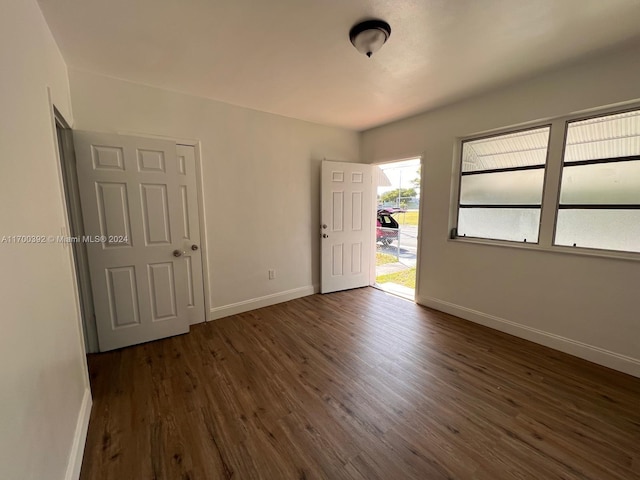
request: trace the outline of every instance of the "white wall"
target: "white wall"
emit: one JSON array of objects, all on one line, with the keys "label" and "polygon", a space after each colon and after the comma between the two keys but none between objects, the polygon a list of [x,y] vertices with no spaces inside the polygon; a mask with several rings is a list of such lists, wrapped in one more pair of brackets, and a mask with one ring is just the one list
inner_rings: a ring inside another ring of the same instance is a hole
[{"label": "white wall", "polygon": [[[182,94],[70,69],[71,92],[77,129],[110,132],[149,134],[180,138],[193,138],[201,140],[205,205],[210,275],[210,298],[214,318],[296,296],[312,293],[319,280],[319,182],[320,162],[323,158],[346,161],[359,161],[359,137],[357,133],[318,125]],[[276,280],[267,280],[269,268],[276,268]]]},{"label": "white wall", "polygon": [[[0,243],[0,293],[2,313],[0,343],[0,479],[61,479],[73,473],[77,453],[84,445],[74,445],[74,439],[81,436],[90,397],[74,287],[70,250],[60,245],[19,245]],[[11,0],[3,2],[0,18],[0,63],[2,67],[0,97],[0,235],[59,235],[65,221],[63,197],[59,181],[59,170],[48,98],[47,87],[51,88],[53,102],[68,120],[72,121],[66,66],[34,0]]]},{"label": "white wall", "polygon": [[640,98],[640,64],[636,45],[538,77],[498,91],[362,133],[362,161],[375,162],[424,154],[424,184],[421,228],[418,302],[422,303],[640,376],[640,261],[600,258],[448,241],[452,167],[456,138],[487,130],[570,113],[576,111]]}]

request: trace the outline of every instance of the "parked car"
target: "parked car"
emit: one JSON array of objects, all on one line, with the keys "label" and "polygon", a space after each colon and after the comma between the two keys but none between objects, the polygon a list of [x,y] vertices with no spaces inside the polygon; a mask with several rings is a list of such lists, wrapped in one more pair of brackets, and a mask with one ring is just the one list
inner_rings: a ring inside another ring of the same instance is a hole
[{"label": "parked car", "polygon": [[393,207],[385,207],[383,208],[378,208],[377,213],[376,241],[388,246],[392,244],[394,240],[398,240],[399,225],[395,218],[393,218],[392,214],[403,212],[406,210]]}]

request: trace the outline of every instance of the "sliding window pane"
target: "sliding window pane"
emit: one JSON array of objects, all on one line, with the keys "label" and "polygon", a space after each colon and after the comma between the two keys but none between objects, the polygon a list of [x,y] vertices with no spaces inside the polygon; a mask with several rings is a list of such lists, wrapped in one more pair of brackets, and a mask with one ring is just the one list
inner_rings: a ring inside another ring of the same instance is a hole
[{"label": "sliding window pane", "polygon": [[541,205],[544,176],[544,169],[540,169],[478,174],[461,176],[460,202],[461,205]]},{"label": "sliding window pane", "polygon": [[504,168],[524,167],[535,165],[544,165],[546,161],[550,126],[531,130],[523,131],[475,140],[462,142],[462,172],[480,171]]},{"label": "sliding window pane", "polygon": [[567,130],[567,134],[564,158],[565,162],[632,156],[640,154],[640,111],[635,111],[584,120],[570,123]]},{"label": "sliding window pane", "polygon": [[632,111],[568,123],[567,129],[559,206],[556,223],[555,244],[588,248],[635,252],[640,252],[640,158],[640,111]]},{"label": "sliding window pane", "polygon": [[538,230],[540,219],[540,208],[521,209],[517,208],[464,208],[460,207],[459,212],[457,236],[477,237],[489,239],[536,243],[538,239]]},{"label": "sliding window pane", "polygon": [[558,218],[556,230],[556,244],[561,245],[600,249],[615,250],[631,252],[640,252],[640,210],[601,210],[563,209],[558,212]]},{"label": "sliding window pane", "polygon": [[563,170],[560,202],[567,205],[574,204],[640,204],[640,161],[627,161],[587,165],[565,166]]}]

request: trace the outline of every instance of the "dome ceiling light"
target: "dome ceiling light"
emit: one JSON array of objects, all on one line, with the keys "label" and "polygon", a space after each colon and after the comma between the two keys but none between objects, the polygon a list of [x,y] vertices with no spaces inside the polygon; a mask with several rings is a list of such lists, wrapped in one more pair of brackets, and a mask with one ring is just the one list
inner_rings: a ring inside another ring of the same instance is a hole
[{"label": "dome ceiling light", "polygon": [[388,23],[381,20],[368,20],[354,25],[350,30],[349,35],[351,42],[359,52],[369,57],[374,53],[379,50],[389,37],[391,33],[391,29]]}]

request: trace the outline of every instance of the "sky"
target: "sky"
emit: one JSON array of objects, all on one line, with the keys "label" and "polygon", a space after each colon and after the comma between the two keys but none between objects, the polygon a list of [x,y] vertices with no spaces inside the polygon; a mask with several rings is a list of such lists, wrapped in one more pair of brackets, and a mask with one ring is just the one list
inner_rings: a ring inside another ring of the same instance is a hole
[{"label": "sky", "polygon": [[[388,178],[391,183],[391,186],[378,186],[378,194],[384,193],[388,191],[393,190],[399,187],[404,188],[415,188],[413,182],[411,181],[419,177],[417,171],[420,166],[420,158],[415,158],[402,161],[378,165]],[[415,190],[419,193],[419,188]]]}]

